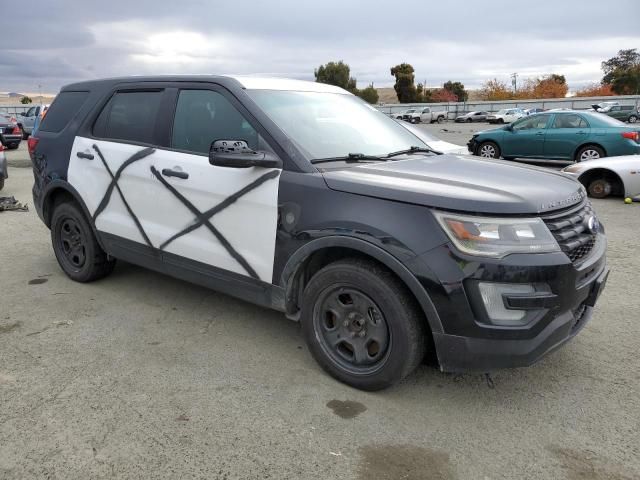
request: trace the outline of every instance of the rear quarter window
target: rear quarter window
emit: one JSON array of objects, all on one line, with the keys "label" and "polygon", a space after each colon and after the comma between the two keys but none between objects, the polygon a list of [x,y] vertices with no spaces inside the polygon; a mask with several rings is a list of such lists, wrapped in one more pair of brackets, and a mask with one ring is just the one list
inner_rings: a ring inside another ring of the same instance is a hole
[{"label": "rear quarter window", "polygon": [[65,91],[58,94],[56,98],[46,114],[39,129],[46,132],[57,133],[61,132],[78,112],[86,100],[89,94],[89,91]]}]

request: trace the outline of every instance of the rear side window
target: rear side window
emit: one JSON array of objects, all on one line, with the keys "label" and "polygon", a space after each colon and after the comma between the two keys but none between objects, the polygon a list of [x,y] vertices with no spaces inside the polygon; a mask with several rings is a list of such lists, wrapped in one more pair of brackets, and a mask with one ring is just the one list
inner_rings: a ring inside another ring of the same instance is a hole
[{"label": "rear side window", "polygon": [[153,143],[154,133],[163,91],[129,91],[125,92],[117,92],[104,107],[97,119],[93,131],[94,135],[101,138],[130,141],[141,143]]},{"label": "rear side window", "polygon": [[90,93],[86,91],[64,91],[58,95],[46,114],[39,129],[42,131],[57,133],[63,130],[80,109]]}]

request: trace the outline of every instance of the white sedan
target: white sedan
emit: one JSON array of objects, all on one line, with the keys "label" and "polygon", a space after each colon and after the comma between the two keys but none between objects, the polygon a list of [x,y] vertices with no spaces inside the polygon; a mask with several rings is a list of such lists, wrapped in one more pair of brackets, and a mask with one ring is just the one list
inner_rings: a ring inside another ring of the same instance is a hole
[{"label": "white sedan", "polygon": [[608,157],[580,162],[566,167],[563,172],[572,176],[582,183],[591,197],[598,198],[604,198],[610,195],[621,195],[627,198],[632,198],[640,196],[640,155],[629,155],[625,156]]},{"label": "white sedan", "polygon": [[424,129],[405,122],[397,122],[412,133],[425,143],[429,148],[447,154],[452,154],[457,155],[461,154],[468,155],[469,153],[467,147],[444,141],[433,135]]}]

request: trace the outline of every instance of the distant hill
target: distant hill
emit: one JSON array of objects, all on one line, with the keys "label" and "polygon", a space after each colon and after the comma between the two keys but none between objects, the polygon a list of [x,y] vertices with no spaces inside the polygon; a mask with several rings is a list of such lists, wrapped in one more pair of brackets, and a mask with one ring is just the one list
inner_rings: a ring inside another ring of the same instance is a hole
[{"label": "distant hill", "polygon": [[11,92],[7,95],[11,98],[21,98],[25,95],[19,93]]}]

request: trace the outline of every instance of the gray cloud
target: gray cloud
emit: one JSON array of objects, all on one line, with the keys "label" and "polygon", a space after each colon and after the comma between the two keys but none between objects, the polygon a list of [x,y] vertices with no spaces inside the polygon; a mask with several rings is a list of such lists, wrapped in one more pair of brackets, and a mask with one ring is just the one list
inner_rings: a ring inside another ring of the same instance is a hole
[{"label": "gray cloud", "polygon": [[[350,64],[360,84],[372,82],[379,86],[392,84],[389,67],[405,60],[415,66],[417,79],[433,86],[452,78],[475,88],[490,77],[507,79],[510,72],[517,71],[524,77],[553,72],[565,74],[571,85],[576,86],[601,78],[600,62],[614,55],[618,49],[640,47],[636,15],[617,15],[614,22],[603,21],[602,2],[596,0],[540,1],[525,6],[508,0],[470,2],[455,9],[445,2],[356,0],[348,1],[325,0],[320,4],[292,0],[215,2],[204,0],[184,0],[180,2],[115,0],[104,2],[69,0],[35,0],[21,5],[20,21],[3,23],[3,44],[0,54],[0,90],[33,91],[38,83],[47,91],[55,91],[65,83],[102,76],[161,73],[257,73],[313,79],[313,68],[326,61],[342,59]],[[636,0],[618,0],[616,12],[636,11]]]}]

